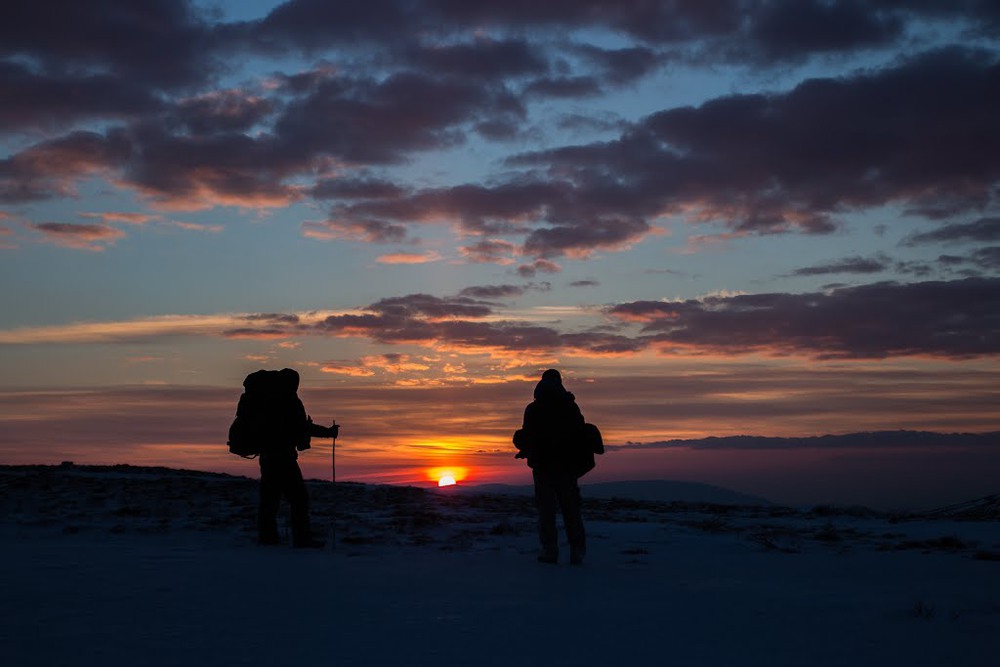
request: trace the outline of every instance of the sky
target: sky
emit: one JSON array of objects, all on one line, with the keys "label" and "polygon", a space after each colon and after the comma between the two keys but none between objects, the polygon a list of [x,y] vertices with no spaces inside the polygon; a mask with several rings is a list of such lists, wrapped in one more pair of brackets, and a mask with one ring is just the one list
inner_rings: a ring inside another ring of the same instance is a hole
[{"label": "sky", "polygon": [[[92,2],[7,1],[0,14],[0,462],[148,463],[253,474],[253,467],[225,452],[225,436],[245,376],[256,369],[292,367],[302,373],[302,398],[315,420],[343,424],[337,447],[337,479],[430,484],[447,470],[462,484],[529,480],[509,441],[542,370],[559,367],[588,420],[601,427],[610,450],[588,479],[682,479],[715,483],[786,502],[929,503],[995,493],[1000,447],[948,443],[904,447],[877,439],[852,447],[682,447],[662,443],[718,436],[798,437],[901,430],[971,433],[1000,432],[1000,6],[987,0],[458,1],[426,0],[203,2],[96,0]],[[301,460],[307,475],[330,477],[330,443],[321,441]]]}]

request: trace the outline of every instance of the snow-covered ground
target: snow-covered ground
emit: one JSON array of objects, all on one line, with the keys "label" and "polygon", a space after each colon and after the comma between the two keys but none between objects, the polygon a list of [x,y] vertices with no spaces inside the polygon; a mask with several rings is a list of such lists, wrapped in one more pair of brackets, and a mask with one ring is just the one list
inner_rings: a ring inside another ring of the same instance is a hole
[{"label": "snow-covered ground", "polygon": [[4,665],[429,665],[433,664],[524,665],[998,665],[1000,658],[1000,521],[964,521],[949,517],[900,519],[856,509],[820,508],[808,511],[761,506],[738,507],[603,499],[585,503],[590,554],[584,567],[535,563],[534,510],[529,497],[430,493],[419,489],[341,484],[311,483],[314,523],[330,539],[336,513],[336,549],[308,551],[254,545],[255,480],[213,474],[123,467],[98,469],[75,467],[0,468],[0,532],[2,536],[0,642]]}]

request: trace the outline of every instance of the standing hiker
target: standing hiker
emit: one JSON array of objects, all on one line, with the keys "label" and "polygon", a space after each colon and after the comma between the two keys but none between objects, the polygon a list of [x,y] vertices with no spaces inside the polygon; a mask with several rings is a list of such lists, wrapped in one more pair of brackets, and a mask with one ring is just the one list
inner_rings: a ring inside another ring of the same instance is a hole
[{"label": "standing hiker", "polygon": [[525,458],[533,473],[535,500],[538,513],[538,531],[540,543],[539,561],[545,563],[558,563],[558,534],[556,524],[556,511],[560,508],[570,548],[570,562],[575,565],[582,564],[586,552],[585,533],[581,512],[581,498],[577,479],[594,466],[593,454],[585,437],[585,421],[573,395],[564,388],[558,370],[550,369],[544,372],[534,391],[534,400],[525,408],[522,428],[515,434],[514,443],[519,450],[516,458]]},{"label": "standing hiker", "polygon": [[244,381],[245,392],[241,397],[237,411],[237,417],[230,432],[230,449],[234,451],[234,443],[248,443],[250,454],[259,454],[260,476],[260,489],[258,519],[258,540],[260,544],[271,545],[281,543],[276,520],[282,495],[290,504],[293,546],[297,548],[322,548],[326,543],[314,538],[310,526],[308,492],[297,460],[299,451],[309,450],[311,437],[336,438],[339,426],[328,427],[313,424],[297,394],[299,375],[294,369],[286,368],[280,371],[261,370],[251,374]]}]

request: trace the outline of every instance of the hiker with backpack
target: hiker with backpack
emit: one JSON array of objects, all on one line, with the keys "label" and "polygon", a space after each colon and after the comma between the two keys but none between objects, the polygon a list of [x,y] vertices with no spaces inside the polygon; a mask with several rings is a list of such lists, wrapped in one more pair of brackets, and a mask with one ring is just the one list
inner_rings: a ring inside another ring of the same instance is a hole
[{"label": "hiker with backpack", "polygon": [[564,388],[559,370],[549,369],[544,372],[534,391],[534,400],[525,408],[522,428],[514,433],[514,443],[518,450],[516,458],[526,458],[533,475],[535,500],[538,513],[538,531],[540,543],[539,562],[553,564],[558,562],[558,534],[556,524],[557,509],[561,511],[570,549],[570,564],[582,565],[586,550],[585,532],[581,510],[581,500],[578,479],[594,467],[594,453],[603,453],[599,431],[593,426],[586,423],[573,394]]},{"label": "hiker with backpack", "polygon": [[281,542],[277,524],[277,516],[282,495],[288,500],[290,506],[293,546],[297,548],[322,548],[326,543],[314,538],[310,526],[308,492],[297,460],[299,452],[309,449],[311,437],[337,438],[339,426],[324,427],[313,423],[297,394],[300,378],[295,370],[286,368],[280,371],[262,370],[249,374],[243,384],[245,391],[238,404],[236,419],[230,429],[229,445],[232,452],[250,458],[258,455],[261,475],[258,516],[258,542],[263,545],[273,545]]}]

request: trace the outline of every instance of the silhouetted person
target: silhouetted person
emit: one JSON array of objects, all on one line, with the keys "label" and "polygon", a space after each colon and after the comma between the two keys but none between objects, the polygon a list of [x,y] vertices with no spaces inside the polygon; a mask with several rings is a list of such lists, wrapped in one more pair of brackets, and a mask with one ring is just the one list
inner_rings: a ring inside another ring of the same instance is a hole
[{"label": "silhouetted person", "polygon": [[258,543],[269,545],[281,543],[276,520],[281,499],[283,495],[290,504],[293,546],[300,548],[322,548],[325,543],[314,538],[310,528],[308,492],[297,460],[299,452],[310,448],[310,437],[336,437],[338,426],[326,427],[313,424],[297,394],[299,375],[295,370],[287,368],[280,371],[258,371],[249,375],[244,382],[245,393],[241,397],[236,416],[245,421],[259,443],[260,487],[258,522]]},{"label": "silhouetted person", "polygon": [[580,454],[585,446],[582,433],[585,422],[574,396],[564,388],[559,372],[553,368],[544,372],[534,391],[534,400],[525,408],[520,440],[518,458],[525,458],[533,473],[535,498],[538,514],[538,530],[541,549],[537,560],[544,563],[558,563],[558,534],[556,524],[556,510],[561,509],[570,549],[570,563],[582,564],[586,552],[585,532],[581,514],[581,498],[577,479],[581,473]]}]

